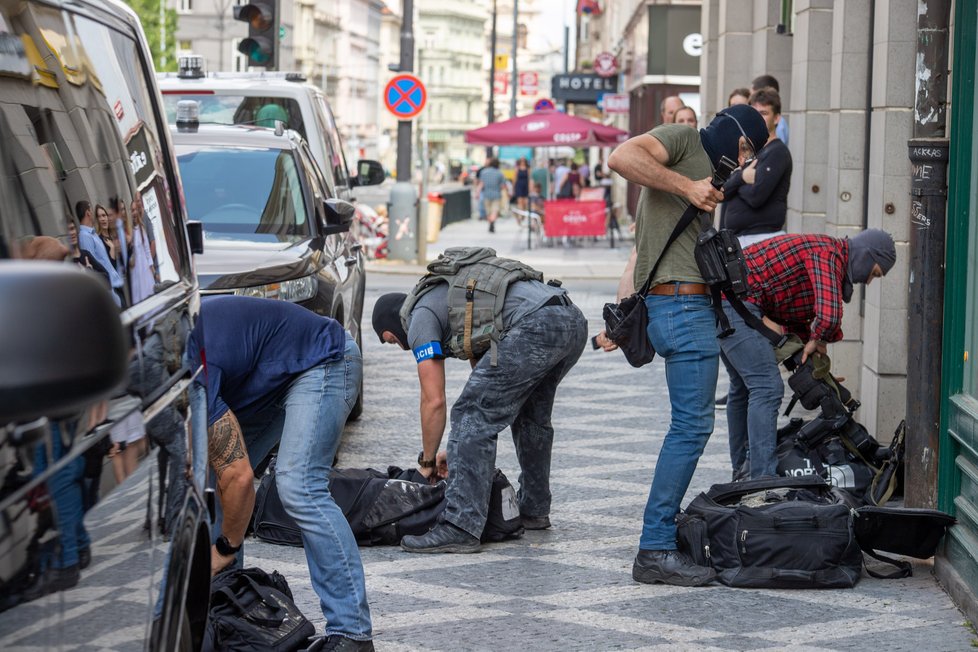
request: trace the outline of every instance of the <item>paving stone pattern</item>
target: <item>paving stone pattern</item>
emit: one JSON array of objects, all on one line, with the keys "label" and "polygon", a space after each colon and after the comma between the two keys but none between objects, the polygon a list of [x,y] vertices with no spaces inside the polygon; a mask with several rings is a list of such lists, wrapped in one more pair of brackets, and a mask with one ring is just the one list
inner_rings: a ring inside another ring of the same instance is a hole
[{"label": "paving stone pattern", "polygon": [[[964,618],[934,580],[929,562],[915,562],[915,577],[899,580],[876,580],[865,575],[855,589],[823,591],[747,590],[722,587],[685,588],[637,584],[629,577],[656,455],[669,421],[669,407],[662,363],[634,371],[619,354],[587,351],[558,390],[552,482],[554,499],[551,530],[527,532],[521,540],[483,546],[482,553],[466,555],[416,555],[391,547],[361,548],[378,650],[970,650],[974,636],[963,625]],[[411,466],[420,448],[417,381],[414,360],[408,353],[378,343],[368,324],[375,292],[370,292],[364,318],[366,406],[363,419],[347,428],[339,465],[385,469],[389,465]],[[247,561],[286,574],[304,613],[322,630],[323,620],[316,596],[311,590],[302,550],[248,541]],[[717,412],[717,428],[698,467],[684,504],[711,485],[730,479],[724,413]],[[601,306],[615,290],[611,281],[606,288],[576,291],[570,283],[571,296],[589,318],[592,333],[598,332]],[[499,438],[497,463],[515,485],[519,470],[508,429]],[[458,395],[467,375],[468,364],[450,359],[447,363],[449,403]]]}]

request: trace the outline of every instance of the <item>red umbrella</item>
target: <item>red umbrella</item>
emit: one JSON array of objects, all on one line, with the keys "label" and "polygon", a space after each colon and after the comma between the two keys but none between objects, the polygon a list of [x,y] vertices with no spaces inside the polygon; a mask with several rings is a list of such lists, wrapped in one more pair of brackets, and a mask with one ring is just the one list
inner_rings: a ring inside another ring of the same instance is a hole
[{"label": "red umbrella", "polygon": [[492,124],[466,132],[465,139],[467,143],[475,145],[568,146],[579,147],[602,145],[615,145],[625,141],[628,137],[628,132],[585,119],[572,116],[556,111],[540,111],[531,114]]}]

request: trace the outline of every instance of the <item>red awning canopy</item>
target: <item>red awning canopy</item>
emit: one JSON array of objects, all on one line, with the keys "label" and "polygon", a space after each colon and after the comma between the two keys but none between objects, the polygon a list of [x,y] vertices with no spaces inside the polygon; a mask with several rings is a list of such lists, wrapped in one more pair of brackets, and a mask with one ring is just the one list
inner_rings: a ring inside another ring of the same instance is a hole
[{"label": "red awning canopy", "polygon": [[465,139],[468,144],[479,145],[516,145],[540,147],[545,146],[568,146],[575,147],[598,146],[613,146],[625,141],[628,137],[628,132],[585,119],[572,116],[556,111],[540,111],[534,113],[495,123],[466,132]]}]

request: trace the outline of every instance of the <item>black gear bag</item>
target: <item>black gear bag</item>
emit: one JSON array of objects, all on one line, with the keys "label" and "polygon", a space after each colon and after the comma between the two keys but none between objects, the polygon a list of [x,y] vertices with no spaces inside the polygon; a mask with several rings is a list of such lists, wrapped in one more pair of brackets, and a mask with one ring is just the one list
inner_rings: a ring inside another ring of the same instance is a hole
[{"label": "black gear bag", "polygon": [[[373,469],[331,469],[329,477],[331,494],[346,518],[359,545],[365,546],[398,544],[403,536],[424,534],[432,528],[445,508],[445,482],[431,484],[414,469],[406,470],[391,465],[386,473]],[[255,536],[264,541],[281,545],[302,546],[301,530],[282,505],[275,480],[275,462],[274,458],[263,476],[257,492],[251,527]],[[492,481],[488,518],[481,539],[484,543],[522,536],[523,532],[515,491],[503,472],[496,468]]]},{"label": "black gear bag", "polygon": [[240,652],[287,652],[306,649],[316,629],[305,617],[294,603],[291,591],[284,577],[275,571],[270,574],[258,568],[226,570],[217,575],[211,582],[209,618],[202,647],[205,652],[227,651]]}]

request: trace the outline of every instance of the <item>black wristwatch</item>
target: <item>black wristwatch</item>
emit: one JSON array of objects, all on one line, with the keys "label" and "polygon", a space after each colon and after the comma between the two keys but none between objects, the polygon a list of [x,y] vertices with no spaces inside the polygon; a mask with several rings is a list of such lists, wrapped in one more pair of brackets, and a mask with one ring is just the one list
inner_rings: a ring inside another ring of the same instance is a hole
[{"label": "black wristwatch", "polygon": [[236,554],[241,549],[241,545],[235,546],[231,546],[226,536],[222,535],[216,540],[215,545],[216,549],[220,555],[227,557]]},{"label": "black wristwatch", "polygon": [[435,468],[437,463],[436,459],[426,460],[424,457],[424,451],[422,450],[418,456],[418,463],[419,467],[424,468]]}]

